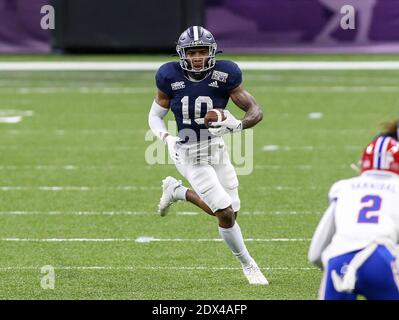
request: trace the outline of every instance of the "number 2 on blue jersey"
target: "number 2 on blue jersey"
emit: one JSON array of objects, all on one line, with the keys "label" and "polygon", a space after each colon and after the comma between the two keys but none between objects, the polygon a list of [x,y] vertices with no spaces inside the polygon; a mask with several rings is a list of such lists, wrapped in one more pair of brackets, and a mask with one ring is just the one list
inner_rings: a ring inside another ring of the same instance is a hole
[{"label": "number 2 on blue jersey", "polygon": [[382,199],[380,196],[376,195],[366,195],[361,199],[361,203],[366,203],[367,205],[362,208],[359,212],[358,219],[358,223],[378,223],[379,221],[379,217],[378,212],[381,208]]}]

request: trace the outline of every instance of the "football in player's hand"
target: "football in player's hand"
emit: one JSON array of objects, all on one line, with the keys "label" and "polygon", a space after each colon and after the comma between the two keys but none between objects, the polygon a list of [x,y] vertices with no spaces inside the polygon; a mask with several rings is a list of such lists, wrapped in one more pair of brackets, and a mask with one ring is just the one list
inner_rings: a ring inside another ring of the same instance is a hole
[{"label": "football in player's hand", "polygon": [[225,117],[224,113],[223,109],[222,109],[214,108],[216,109],[211,109],[211,110],[207,112],[204,118],[204,124],[206,128],[210,128],[211,127],[209,123],[216,122],[220,122],[226,120],[226,115]]}]

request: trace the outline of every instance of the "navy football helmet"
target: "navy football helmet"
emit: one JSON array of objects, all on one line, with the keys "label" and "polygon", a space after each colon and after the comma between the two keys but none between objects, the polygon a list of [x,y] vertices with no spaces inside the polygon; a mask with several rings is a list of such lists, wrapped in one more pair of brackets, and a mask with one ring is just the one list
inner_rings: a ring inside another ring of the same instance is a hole
[{"label": "navy football helmet", "polygon": [[[200,26],[192,26],[187,29],[181,34],[179,38],[176,46],[176,50],[179,56],[180,60],[180,65],[183,70],[187,71],[190,75],[194,75],[194,78],[200,78],[204,76],[215,66],[216,60],[217,44],[211,32],[204,28]],[[203,47],[207,47],[209,53],[203,64],[203,68],[199,70],[200,69],[194,69],[193,63],[191,62],[186,53],[188,49],[197,48],[201,48]]]}]

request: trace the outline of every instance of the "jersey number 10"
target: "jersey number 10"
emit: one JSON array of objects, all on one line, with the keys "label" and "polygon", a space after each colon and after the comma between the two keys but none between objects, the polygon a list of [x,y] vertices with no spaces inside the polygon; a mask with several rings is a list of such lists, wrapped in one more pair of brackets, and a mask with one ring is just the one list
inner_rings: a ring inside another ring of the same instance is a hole
[{"label": "jersey number 10", "polygon": [[[206,104],[207,109],[204,115],[210,110],[213,109],[213,103],[212,99],[208,96],[198,96],[198,97],[195,101],[194,117],[194,121],[199,125],[204,124],[204,119],[201,115],[201,110],[202,104]],[[183,124],[192,124],[191,119],[189,115],[189,96],[184,96],[181,100],[182,104],[182,108]]]}]

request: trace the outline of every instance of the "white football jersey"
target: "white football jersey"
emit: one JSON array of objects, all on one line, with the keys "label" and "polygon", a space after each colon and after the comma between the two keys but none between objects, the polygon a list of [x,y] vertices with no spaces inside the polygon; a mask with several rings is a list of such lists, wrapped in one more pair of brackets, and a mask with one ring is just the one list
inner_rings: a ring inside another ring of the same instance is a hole
[{"label": "white football jersey", "polygon": [[335,233],[330,244],[324,251],[322,255],[322,259],[324,266],[330,258],[364,248],[375,239],[380,238],[387,238],[396,244],[399,238],[399,176],[390,172],[380,171],[367,171],[360,176],[353,178],[339,181],[333,185],[329,193],[330,202],[335,202],[334,219],[335,229]]}]

